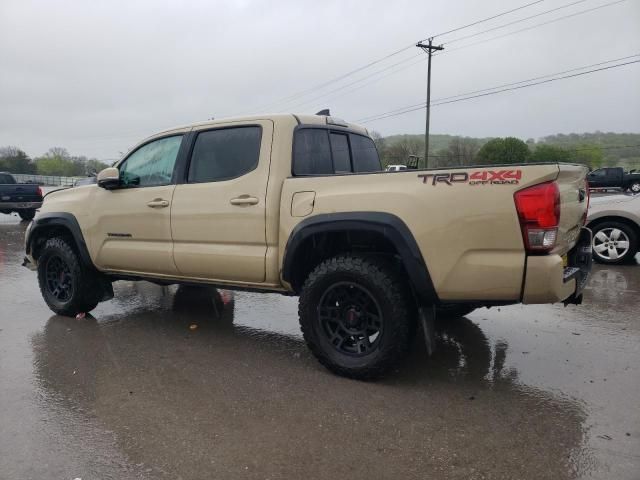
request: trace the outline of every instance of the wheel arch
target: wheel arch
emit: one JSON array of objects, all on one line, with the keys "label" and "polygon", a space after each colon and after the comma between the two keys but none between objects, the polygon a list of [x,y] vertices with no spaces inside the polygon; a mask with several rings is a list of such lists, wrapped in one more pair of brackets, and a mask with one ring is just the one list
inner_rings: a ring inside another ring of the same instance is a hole
[{"label": "wheel arch", "polygon": [[640,236],[640,226],[637,222],[632,219],[625,216],[619,215],[604,215],[606,216],[601,216],[592,220],[587,223],[587,227],[593,230],[598,226],[603,223],[612,222],[616,222],[624,224],[630,227],[636,234],[636,235]]},{"label": "wheel arch", "polygon": [[419,301],[426,304],[438,303],[438,298],[427,267],[413,234],[402,220],[395,215],[383,212],[351,212],[343,213],[320,214],[304,220],[294,228],[286,244],[281,275],[283,280],[290,284],[298,294],[307,275],[320,261],[337,254],[356,251],[363,253],[394,254],[398,256]]},{"label": "wheel arch", "polygon": [[78,222],[73,214],[65,212],[52,212],[50,213],[42,213],[33,220],[33,224],[29,230],[25,242],[26,254],[37,260],[43,247],[47,239],[57,236],[64,236],[72,240],[82,262],[89,267],[95,268]]}]

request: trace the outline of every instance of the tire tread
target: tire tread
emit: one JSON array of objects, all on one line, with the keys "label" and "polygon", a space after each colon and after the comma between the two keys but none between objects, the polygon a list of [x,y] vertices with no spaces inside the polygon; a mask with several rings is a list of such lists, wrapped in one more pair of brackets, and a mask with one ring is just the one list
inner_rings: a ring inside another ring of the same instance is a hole
[{"label": "tire tread", "polygon": [[[299,303],[299,314],[301,329],[307,346],[322,365],[337,374],[346,377],[365,380],[379,378],[395,366],[408,352],[412,319],[408,287],[389,262],[366,257],[344,254],[323,261],[309,275],[303,285]],[[307,318],[307,314],[313,306],[309,294],[323,277],[336,273],[344,273],[367,279],[367,281],[386,293],[388,302],[392,307],[393,325],[385,324],[385,335],[391,335],[386,342],[387,348],[382,351],[373,364],[356,368],[346,367],[337,363],[326,354],[315,337],[311,323],[315,318]]]}]

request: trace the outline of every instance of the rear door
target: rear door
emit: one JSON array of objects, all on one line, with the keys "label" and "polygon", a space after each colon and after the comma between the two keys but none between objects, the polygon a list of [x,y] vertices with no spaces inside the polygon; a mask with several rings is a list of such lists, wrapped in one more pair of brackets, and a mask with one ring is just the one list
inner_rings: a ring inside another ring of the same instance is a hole
[{"label": "rear door", "polygon": [[192,150],[182,183],[177,184],[174,194],[171,212],[171,227],[174,243],[174,261],[181,275],[192,278],[252,283],[265,282],[266,230],[266,212],[265,207],[273,131],[273,122],[269,120],[259,120],[248,123],[231,123],[195,129]]}]

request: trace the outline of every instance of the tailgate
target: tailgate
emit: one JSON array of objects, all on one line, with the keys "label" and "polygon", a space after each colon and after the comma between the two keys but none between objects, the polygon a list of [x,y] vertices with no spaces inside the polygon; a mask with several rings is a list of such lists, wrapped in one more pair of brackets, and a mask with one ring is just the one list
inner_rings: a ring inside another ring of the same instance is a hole
[{"label": "tailgate", "polygon": [[560,219],[556,246],[552,252],[561,255],[567,253],[577,242],[580,232],[580,228],[583,226],[588,206],[588,190],[586,186],[586,177],[588,170],[586,166],[567,164],[558,164],[559,172],[556,182],[558,186],[560,194]]},{"label": "tailgate", "polygon": [[38,202],[42,201],[42,197],[38,192],[38,185],[16,184],[12,185],[0,185],[0,202]]}]

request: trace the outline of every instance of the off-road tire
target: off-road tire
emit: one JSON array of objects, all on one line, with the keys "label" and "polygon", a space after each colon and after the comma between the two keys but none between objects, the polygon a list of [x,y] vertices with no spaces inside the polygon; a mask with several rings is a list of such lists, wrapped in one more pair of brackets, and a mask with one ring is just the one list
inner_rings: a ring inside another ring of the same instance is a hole
[{"label": "off-road tire", "polygon": [[[83,265],[79,256],[69,240],[60,236],[48,239],[38,259],[38,281],[42,296],[51,310],[57,314],[67,316],[74,316],[82,312],[87,313],[94,309],[104,295],[97,273]],[[47,282],[47,266],[52,259],[59,259],[69,272],[65,274],[70,280],[70,289],[69,298],[60,300],[55,296]]]},{"label": "off-road tire", "polygon": [[18,213],[22,220],[27,221],[31,220],[35,217],[35,213],[36,213],[35,209],[29,209],[25,210],[20,210]]},{"label": "off-road tire", "polygon": [[[308,346],[320,363],[336,374],[362,380],[378,378],[391,369],[402,359],[409,349],[412,326],[415,321],[415,310],[408,286],[402,279],[392,264],[380,259],[348,255],[341,255],[323,261],[308,276],[301,291],[299,303],[299,319],[304,338]],[[330,343],[320,320],[320,300],[334,286],[345,282],[366,290],[379,307],[382,325],[380,338],[372,344],[372,350],[360,356],[354,356],[340,351]]]},{"label": "off-road tire", "polygon": [[595,245],[595,238],[599,231],[610,229],[617,229],[623,232],[629,240],[629,248],[623,255],[615,259],[604,258],[596,253],[595,249],[592,256],[595,261],[599,263],[612,265],[632,263],[639,247],[638,241],[639,241],[637,232],[630,226],[625,223],[607,220],[590,227],[592,229]]},{"label": "off-road tire", "polygon": [[436,307],[436,314],[437,318],[453,319],[456,318],[464,317],[470,313],[477,309],[477,307],[472,305],[458,304],[443,304]]}]

